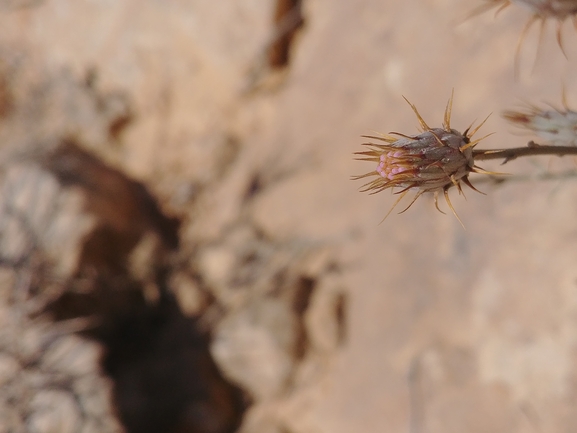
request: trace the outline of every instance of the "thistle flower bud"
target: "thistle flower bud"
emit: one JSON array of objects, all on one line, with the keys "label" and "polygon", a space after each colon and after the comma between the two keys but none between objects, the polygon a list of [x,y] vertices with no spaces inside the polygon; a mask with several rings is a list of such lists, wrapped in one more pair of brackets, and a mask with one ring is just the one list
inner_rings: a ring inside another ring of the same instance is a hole
[{"label": "thistle flower bud", "polygon": [[516,3],[534,13],[534,14],[544,18],[549,17],[553,17],[562,20],[577,13],[577,2],[574,0],[511,0],[512,3]]},{"label": "thistle flower bud", "polygon": [[525,109],[521,111],[515,111],[511,110],[503,112],[503,117],[515,125],[528,130],[532,132],[547,143],[558,146],[577,146],[577,112],[569,110],[564,103],[565,110],[550,109],[552,110],[542,110],[535,106],[530,105]]},{"label": "thistle flower bud", "polygon": [[353,179],[376,177],[361,187],[361,191],[367,191],[373,194],[388,189],[399,188],[400,197],[391,209],[392,210],[410,189],[416,191],[416,195],[409,205],[401,213],[405,211],[425,192],[433,192],[436,206],[440,212],[437,201],[439,191],[443,191],[447,203],[456,216],[447,192],[454,185],[462,194],[461,181],[476,191],[467,176],[472,172],[486,172],[475,165],[473,155],[473,147],[485,137],[471,142],[471,138],[487,119],[469,133],[470,126],[463,134],[450,127],[450,120],[453,96],[452,95],[446,107],[443,128],[430,128],[421,117],[414,105],[407,101],[418,118],[422,133],[413,136],[392,132],[388,135],[363,137],[380,141],[381,143],[368,142],[363,144],[370,150],[355,153],[362,156],[358,159],[375,163],[375,169],[365,174],[353,177]]},{"label": "thistle flower bud", "polygon": [[468,138],[453,130],[449,131],[439,128],[435,128],[412,137],[403,137],[399,139],[384,137],[370,137],[385,141],[390,144],[379,144],[367,143],[373,150],[359,153],[370,157],[368,159],[378,163],[375,171],[380,176],[368,185],[368,189],[385,189],[390,187],[415,188],[425,191],[434,191],[450,185],[468,175],[474,163],[472,156],[472,149],[468,147],[461,151],[468,143]]},{"label": "thistle flower bud", "polygon": [[563,54],[567,59],[567,55],[564,47],[562,31],[562,26],[566,19],[572,18],[574,26],[577,30],[577,0],[484,0],[469,16],[473,16],[491,9],[496,9],[495,15],[512,4],[517,5],[529,11],[532,15],[527,21],[521,33],[515,53],[514,65],[516,78],[518,76],[519,58],[521,47],[524,40],[531,27],[536,23],[540,22],[539,42],[542,40],[546,22],[553,21],[557,23],[556,34],[557,43]]}]

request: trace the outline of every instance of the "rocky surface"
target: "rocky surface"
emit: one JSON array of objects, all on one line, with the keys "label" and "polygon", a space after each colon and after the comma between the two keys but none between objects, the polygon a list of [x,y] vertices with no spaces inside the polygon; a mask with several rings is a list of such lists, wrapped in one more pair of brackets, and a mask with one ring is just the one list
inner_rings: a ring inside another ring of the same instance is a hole
[{"label": "rocky surface", "polygon": [[[423,196],[406,213],[381,220],[395,199],[388,194],[362,195],[349,177],[371,169],[351,156],[363,142],[359,135],[379,131],[415,132],[417,121],[401,95],[414,102],[429,125],[440,124],[446,101],[454,88],[453,126],[460,130],[494,112],[480,133],[498,132],[481,143],[486,147],[523,145],[531,136],[515,136],[498,114],[522,101],[559,103],[564,85],[570,106],[575,106],[576,33],[564,28],[567,61],[556,45],[554,31],[545,31],[540,53],[536,55],[537,29],[521,45],[517,80],[514,75],[515,48],[528,14],[514,4],[495,18],[490,13],[462,21],[479,2],[454,0],[270,1],[259,0],[85,1],[40,0],[2,2],[0,12],[0,211],[1,302],[0,307],[0,431],[34,431],[315,432],[565,432],[577,429],[575,369],[577,290],[574,180],[477,183],[487,196],[466,191],[468,202],[452,191],[452,201],[466,229],[452,216],[436,212],[431,200]],[[517,173],[543,173],[574,166],[572,160],[545,159],[484,166]]]}]

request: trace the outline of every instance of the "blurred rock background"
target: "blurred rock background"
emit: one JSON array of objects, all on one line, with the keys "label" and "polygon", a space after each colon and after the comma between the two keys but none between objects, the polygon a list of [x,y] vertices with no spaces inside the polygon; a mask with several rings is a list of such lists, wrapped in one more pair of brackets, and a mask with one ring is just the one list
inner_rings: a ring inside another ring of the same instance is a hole
[{"label": "blurred rock background", "polygon": [[[497,132],[483,147],[521,146],[531,137],[514,135],[498,114],[522,101],[560,103],[564,85],[570,106],[576,107],[576,32],[564,28],[567,61],[557,47],[553,30],[545,33],[540,54],[536,55],[537,33],[530,33],[521,50],[519,79],[513,77],[513,60],[517,39],[529,15],[514,5],[495,18],[490,13],[462,22],[479,1],[435,0],[219,0],[76,0],[0,0],[0,432],[244,432],[248,433],[385,432],[435,433],[466,432],[576,432],[577,267],[577,186],[573,180],[478,183],[487,196],[467,192],[467,202],[454,194],[453,202],[467,230],[452,216],[436,212],[431,200],[420,199],[409,211],[378,224],[394,201],[389,195],[363,196],[349,177],[371,169],[351,157],[362,141],[359,135],[379,131],[415,132],[417,122],[401,95],[415,103],[429,125],[439,124],[451,89],[456,89],[452,125],[460,130],[494,112],[482,131]],[[510,162],[504,169],[514,173],[544,173],[574,166],[574,161],[551,159]]]}]

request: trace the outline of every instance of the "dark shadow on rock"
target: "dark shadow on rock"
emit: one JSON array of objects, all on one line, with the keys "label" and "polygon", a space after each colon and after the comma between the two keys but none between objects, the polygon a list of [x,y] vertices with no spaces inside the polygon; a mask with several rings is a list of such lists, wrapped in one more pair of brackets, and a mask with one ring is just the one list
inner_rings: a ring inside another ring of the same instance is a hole
[{"label": "dark shadow on rock", "polygon": [[[62,221],[58,227],[63,227],[56,242],[34,242],[39,253],[49,265],[48,257],[63,257],[65,241],[77,220],[88,216],[95,221],[81,236],[74,237],[75,269],[53,283],[52,295],[44,300],[35,313],[47,319],[48,326],[58,326],[58,322],[76,318],[89,319],[80,336],[101,342],[104,355],[101,360],[102,371],[113,381],[113,401],[117,417],[128,433],[232,433],[240,425],[246,405],[242,392],[222,377],[209,352],[210,335],[201,330],[196,320],[184,316],[167,283],[173,271],[172,259],[179,246],[179,219],[165,214],[159,202],[145,185],[106,163],[83,147],[78,139],[57,139],[15,160],[22,168],[12,180],[15,186],[33,175],[36,181],[28,185],[35,190],[13,188],[13,199],[24,222],[32,221],[29,228],[29,237],[42,239],[52,221]],[[52,211],[41,213],[37,210],[43,192],[41,185],[54,185],[48,201],[56,203],[73,192],[81,196],[81,204],[76,208],[65,208],[47,203]],[[149,237],[155,239],[150,250],[136,267],[133,255]],[[12,226],[0,226],[0,238],[7,237]],[[0,219],[4,208],[10,209],[11,202],[0,206]],[[39,278],[39,293],[47,290]],[[28,250],[21,250],[19,255],[29,255]]]},{"label": "dark shadow on rock", "polygon": [[129,433],[154,433],[158,432],[193,433],[231,433],[238,428],[245,405],[241,391],[224,380],[209,353],[209,337],[200,330],[196,320],[183,316],[172,294],[164,294],[156,305],[140,305],[108,319],[106,328],[94,335],[108,349],[102,363],[104,370],[114,380],[114,399],[120,419]]}]

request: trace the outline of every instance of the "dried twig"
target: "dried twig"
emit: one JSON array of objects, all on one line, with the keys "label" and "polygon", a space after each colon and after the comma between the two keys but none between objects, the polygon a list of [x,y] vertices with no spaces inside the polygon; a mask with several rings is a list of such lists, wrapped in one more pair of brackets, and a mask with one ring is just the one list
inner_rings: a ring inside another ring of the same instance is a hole
[{"label": "dried twig", "polygon": [[522,147],[506,149],[499,149],[491,150],[477,149],[473,150],[473,157],[475,161],[480,160],[504,159],[502,164],[504,164],[519,157],[530,156],[536,156],[549,155],[556,156],[577,155],[577,147],[569,146],[541,145],[530,141],[526,147]]}]

